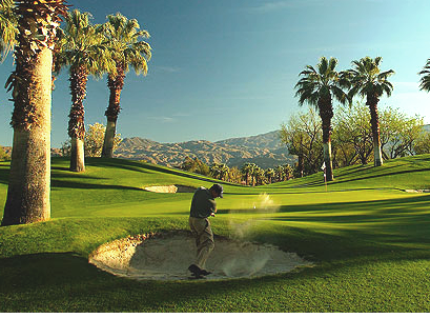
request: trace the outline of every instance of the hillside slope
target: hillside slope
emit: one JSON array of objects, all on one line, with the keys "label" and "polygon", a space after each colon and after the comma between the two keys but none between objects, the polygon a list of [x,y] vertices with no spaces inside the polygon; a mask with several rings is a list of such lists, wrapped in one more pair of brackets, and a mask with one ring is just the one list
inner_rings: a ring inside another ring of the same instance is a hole
[{"label": "hillside slope", "polygon": [[256,136],[240,138],[235,138],[213,142],[202,140],[177,143],[160,143],[150,140],[137,137],[124,139],[115,152],[117,158],[140,160],[145,160],[151,163],[174,167],[180,166],[186,157],[198,158],[207,164],[218,163],[225,163],[231,167],[235,166],[240,167],[247,162],[252,162],[265,169],[271,167],[273,168],[279,165],[292,164],[294,161],[293,156],[289,155],[286,146],[281,144],[278,131],[274,131],[269,133]]}]

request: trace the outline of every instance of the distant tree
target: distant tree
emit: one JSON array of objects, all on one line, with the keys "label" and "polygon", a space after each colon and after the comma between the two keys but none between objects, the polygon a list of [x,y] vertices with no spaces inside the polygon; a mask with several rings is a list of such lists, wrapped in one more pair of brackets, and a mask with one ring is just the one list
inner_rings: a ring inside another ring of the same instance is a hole
[{"label": "distant tree", "polygon": [[341,107],[335,117],[334,139],[336,140],[336,151],[338,155],[338,159],[341,161],[343,166],[348,166],[354,164],[359,160],[363,164],[367,164],[368,160],[371,158],[373,150],[373,143],[370,122],[370,115],[365,104],[357,102],[347,107]]},{"label": "distant tree", "polygon": [[224,181],[228,181],[229,177],[230,170],[228,166],[226,164],[222,163],[213,163],[210,169],[211,171],[212,176],[217,179]]},{"label": "distant tree", "polygon": [[273,168],[269,168],[265,171],[265,175],[267,179],[269,184],[271,184],[273,179],[274,178],[276,174]]},{"label": "distant tree", "polygon": [[366,97],[366,103],[369,107],[371,116],[371,123],[373,140],[374,158],[374,165],[379,166],[383,165],[382,150],[380,138],[380,133],[378,107],[379,98],[385,93],[389,97],[393,89],[393,85],[388,81],[388,77],[394,74],[393,70],[381,72],[379,68],[382,59],[380,56],[373,59],[369,57],[366,57],[359,60],[356,60],[352,62],[354,68],[347,71],[350,82],[351,88],[348,94],[350,100],[357,94],[363,97]]},{"label": "distant tree", "polygon": [[[87,131],[85,135],[85,143],[84,147],[85,151],[85,157],[100,157],[102,150],[105,132],[106,128],[103,124],[99,123],[92,124],[94,125],[89,125],[89,129]],[[114,140],[114,149],[122,142],[121,135],[117,134]]]},{"label": "distant tree", "polygon": [[256,177],[258,173],[258,169],[261,169],[255,163],[251,163],[250,166],[250,172],[251,182],[251,186],[255,186]]},{"label": "distant tree", "polygon": [[332,101],[333,97],[342,103],[346,103],[346,93],[342,90],[348,84],[335,69],[338,63],[337,59],[331,57],[328,61],[326,57],[322,57],[317,65],[316,70],[313,66],[307,65],[304,71],[299,74],[302,77],[296,85],[296,94],[299,98],[299,104],[302,105],[305,103],[315,107],[319,112],[322,121],[323,141],[324,159],[327,169],[327,181],[333,181],[333,169],[331,155],[331,143],[333,108]]},{"label": "distant tree", "polygon": [[249,183],[249,179],[251,171],[252,168],[251,163],[248,162],[244,164],[241,170],[246,184],[247,186]]},{"label": "distant tree", "polygon": [[256,166],[253,173],[255,180],[255,184],[258,185],[262,185],[266,184],[265,170],[260,167]]},{"label": "distant tree", "polygon": [[237,167],[233,166],[235,167],[231,167],[230,170],[229,180],[234,183],[241,184],[242,178],[242,174],[241,170]]},{"label": "distant tree", "polygon": [[426,132],[424,130],[416,142],[414,148],[415,154],[419,155],[422,154],[430,154],[430,132]]},{"label": "distant tree", "polygon": [[9,160],[10,160],[10,156],[6,153],[2,147],[0,145],[0,161]]},{"label": "distant tree", "polygon": [[284,181],[286,181],[290,180],[293,176],[293,169],[289,164],[285,164],[287,165],[284,165]]},{"label": "distant tree", "polygon": [[109,158],[113,157],[114,136],[116,135],[116,127],[120,109],[120,98],[122,90],[124,86],[124,79],[131,66],[137,75],[141,74],[146,75],[148,68],[147,63],[150,59],[152,54],[150,45],[143,40],[150,37],[149,33],[145,30],[141,30],[138,21],[134,19],[128,19],[119,13],[115,15],[108,15],[108,20],[103,26],[103,30],[108,45],[112,54],[111,56],[116,66],[115,70],[109,73],[108,80],[108,87],[110,91],[109,104],[105,114],[107,118],[107,127],[104,142],[102,156]]},{"label": "distant tree", "polygon": [[430,92],[430,59],[428,59],[426,64],[423,69],[419,74],[419,75],[423,75],[422,76],[420,80],[420,89],[427,92]]},{"label": "distant tree", "polygon": [[275,169],[275,173],[278,181],[280,182],[284,180],[285,172],[285,170],[283,166],[282,165],[278,165]]},{"label": "distant tree", "polygon": [[305,173],[307,174],[316,172],[319,168],[323,159],[322,138],[322,134],[321,125],[314,109],[310,108],[307,113],[295,115],[291,116],[289,121],[285,124],[281,125],[280,138],[282,142],[286,144],[290,154],[298,156],[298,169],[300,177],[303,177]]},{"label": "distant tree", "polygon": [[388,107],[381,112],[380,124],[381,128],[381,142],[383,153],[385,159],[392,159],[409,155],[415,155],[414,148],[415,142],[419,139],[422,133],[423,118],[417,115],[413,117],[409,116],[397,109],[390,107]]}]

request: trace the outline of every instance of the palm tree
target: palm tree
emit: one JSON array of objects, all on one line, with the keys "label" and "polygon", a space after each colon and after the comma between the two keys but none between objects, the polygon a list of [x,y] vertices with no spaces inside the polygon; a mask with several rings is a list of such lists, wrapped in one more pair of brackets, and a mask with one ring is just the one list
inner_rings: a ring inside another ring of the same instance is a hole
[{"label": "palm tree", "polygon": [[90,24],[91,13],[82,13],[77,9],[67,15],[66,20],[65,36],[66,42],[65,44],[57,55],[56,68],[57,72],[66,65],[69,65],[71,96],[72,94],[72,104],[69,116],[68,134],[71,139],[71,153],[70,170],[76,172],[82,172],[85,170],[84,157],[84,140],[85,136],[84,117],[84,107],[83,102],[86,97],[86,85],[90,74],[96,77],[100,77],[106,72],[114,69],[112,61],[107,55],[107,50],[103,47],[102,43],[104,39],[103,35],[97,31],[96,27]]},{"label": "palm tree", "polygon": [[298,82],[295,87],[297,89],[296,94],[299,98],[299,104],[302,105],[305,103],[315,107],[319,112],[322,121],[324,160],[327,167],[327,181],[333,181],[333,168],[331,156],[331,140],[332,128],[331,123],[333,116],[332,96],[342,103],[346,102],[346,95],[342,88],[347,86],[348,82],[343,79],[338,72],[335,71],[338,61],[334,58],[326,59],[328,58],[322,57],[317,65],[317,69],[309,65],[298,75],[303,77]]},{"label": "palm tree", "polygon": [[287,181],[292,177],[293,173],[293,169],[289,164],[285,164],[287,165],[284,165],[284,174],[285,178],[284,182],[285,180]]},{"label": "palm tree", "polygon": [[125,75],[132,66],[138,76],[140,73],[147,74],[147,63],[151,57],[151,48],[149,44],[143,40],[150,37],[148,32],[140,29],[138,21],[134,19],[129,20],[118,12],[116,15],[108,15],[108,21],[104,24],[103,29],[109,46],[112,53],[112,57],[116,65],[116,72],[110,72],[108,78],[108,85],[110,92],[109,104],[105,115],[107,118],[107,127],[106,129],[102,157],[112,158],[113,154],[113,142],[116,131],[117,120],[120,110],[120,97],[124,84]]},{"label": "palm tree", "polygon": [[229,178],[230,168],[225,164],[219,164],[220,178],[223,181],[230,181],[228,180]]},{"label": "palm tree", "polygon": [[251,171],[251,163],[247,162],[248,163],[245,163],[241,170],[241,171],[244,176],[245,181],[246,185],[248,185],[250,173]]},{"label": "palm tree", "polygon": [[13,48],[16,43],[16,38],[18,31],[18,18],[15,12],[15,4],[13,0],[2,0],[0,3],[0,60],[4,60],[4,59]]},{"label": "palm tree", "polygon": [[278,165],[275,170],[276,174],[278,178],[278,181],[283,181],[285,172],[284,169],[285,168],[281,165]]},{"label": "palm tree", "polygon": [[251,186],[253,186],[255,185],[255,181],[258,173],[258,169],[260,169],[260,167],[258,167],[255,163],[251,163],[250,166],[250,172],[251,182]]},{"label": "palm tree", "polygon": [[56,39],[56,30],[60,23],[61,15],[65,15],[67,8],[63,0],[52,1],[32,0],[17,0],[18,33],[14,56],[16,68],[8,80],[7,85],[12,92],[14,107],[11,124],[14,130],[13,146],[8,191],[2,225],[21,224],[43,221],[50,218],[50,170],[51,164],[50,155],[51,107],[51,91],[52,52]]},{"label": "palm tree", "polygon": [[424,68],[419,74],[419,75],[423,75],[421,79],[420,80],[420,89],[425,91],[430,92],[430,59],[428,59],[426,64]]},{"label": "palm tree", "polygon": [[377,57],[374,59],[366,57],[352,62],[354,69],[347,70],[347,76],[349,77],[351,88],[348,94],[350,102],[354,96],[358,94],[366,98],[366,104],[370,109],[374,151],[374,166],[383,166],[383,160],[380,138],[379,119],[377,104],[378,106],[379,99],[384,93],[389,97],[393,89],[393,85],[386,79],[395,73],[392,69],[384,72],[380,72],[379,65],[382,61],[382,57]]},{"label": "palm tree", "polygon": [[265,171],[265,175],[268,180],[269,184],[271,184],[273,178],[276,174],[273,168],[269,168]]}]

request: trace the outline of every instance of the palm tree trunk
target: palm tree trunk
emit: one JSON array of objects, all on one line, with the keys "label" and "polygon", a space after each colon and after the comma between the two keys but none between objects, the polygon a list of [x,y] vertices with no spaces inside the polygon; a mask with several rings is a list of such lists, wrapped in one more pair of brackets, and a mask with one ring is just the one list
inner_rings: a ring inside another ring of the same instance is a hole
[{"label": "palm tree trunk", "polygon": [[75,138],[71,138],[71,153],[70,170],[74,172],[83,172],[85,171],[84,148],[84,141],[81,139]]},{"label": "palm tree trunk", "polygon": [[121,94],[124,84],[125,75],[124,72],[124,67],[117,63],[117,69],[118,75],[114,77],[109,76],[108,81],[108,85],[110,92],[109,104],[105,115],[107,118],[107,124],[101,157],[108,158],[112,158],[114,150],[114,140],[116,133],[117,120],[120,112],[120,100]]},{"label": "palm tree trunk", "polygon": [[102,153],[102,157],[107,158],[111,158],[113,157],[114,147],[114,141],[116,133],[116,120],[114,121],[109,121],[108,119],[107,124],[104,140]]},{"label": "palm tree trunk", "polygon": [[17,93],[14,97],[15,107],[12,122],[14,130],[12,157],[7,198],[2,225],[24,224],[42,221],[50,219],[50,169],[51,163],[50,148],[51,112],[51,92],[52,84],[51,80],[52,58],[52,51],[47,48],[43,48],[40,52],[33,57],[30,62],[21,62],[18,55],[16,61],[17,66],[16,76],[22,79],[23,86],[19,87]]},{"label": "palm tree trunk", "polygon": [[74,172],[85,172],[84,151],[84,140],[85,136],[84,115],[85,114],[83,102],[86,96],[86,86],[88,78],[88,72],[84,66],[77,66],[76,67],[72,67],[70,79],[71,85],[70,83],[72,98],[72,104],[69,116],[69,124],[68,133],[71,140],[71,149],[70,170]]},{"label": "palm tree trunk", "polygon": [[379,118],[377,106],[379,99],[375,96],[368,95],[366,104],[369,106],[371,117],[371,126],[373,138],[374,156],[374,166],[382,166],[383,164],[382,150],[381,147],[380,137]]},{"label": "palm tree trunk", "polygon": [[334,181],[333,173],[333,169],[331,151],[331,134],[332,132],[331,121],[333,114],[331,103],[329,104],[325,101],[319,101],[320,116],[322,120],[323,142],[323,152],[324,160],[326,167],[326,181]]}]

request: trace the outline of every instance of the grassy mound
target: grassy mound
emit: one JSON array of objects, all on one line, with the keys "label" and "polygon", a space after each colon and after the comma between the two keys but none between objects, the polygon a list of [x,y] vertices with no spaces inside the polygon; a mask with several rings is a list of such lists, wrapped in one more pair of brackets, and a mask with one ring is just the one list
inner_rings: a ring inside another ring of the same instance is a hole
[{"label": "grassy mound", "polygon": [[[44,223],[0,228],[0,311],[111,312],[204,312],[425,312],[429,311],[430,230],[429,195],[408,193],[404,189],[430,189],[430,155],[388,161],[383,167],[355,166],[335,170],[335,179],[326,190],[321,173],[306,178],[255,188],[225,184],[225,198],[219,201],[219,215],[211,221],[215,234],[275,244],[287,252],[294,252],[317,265],[291,273],[261,278],[228,281],[138,282],[112,276],[88,264],[88,256],[99,245],[125,236],[154,232],[187,229],[191,193],[161,194],[143,191],[143,186],[176,184],[195,187],[211,185],[215,181],[196,175],[152,165],[116,159],[88,159],[85,174],[67,172],[67,159],[54,158],[52,174],[52,220]],[[9,163],[0,161],[0,205],[4,206],[6,197]]]}]

